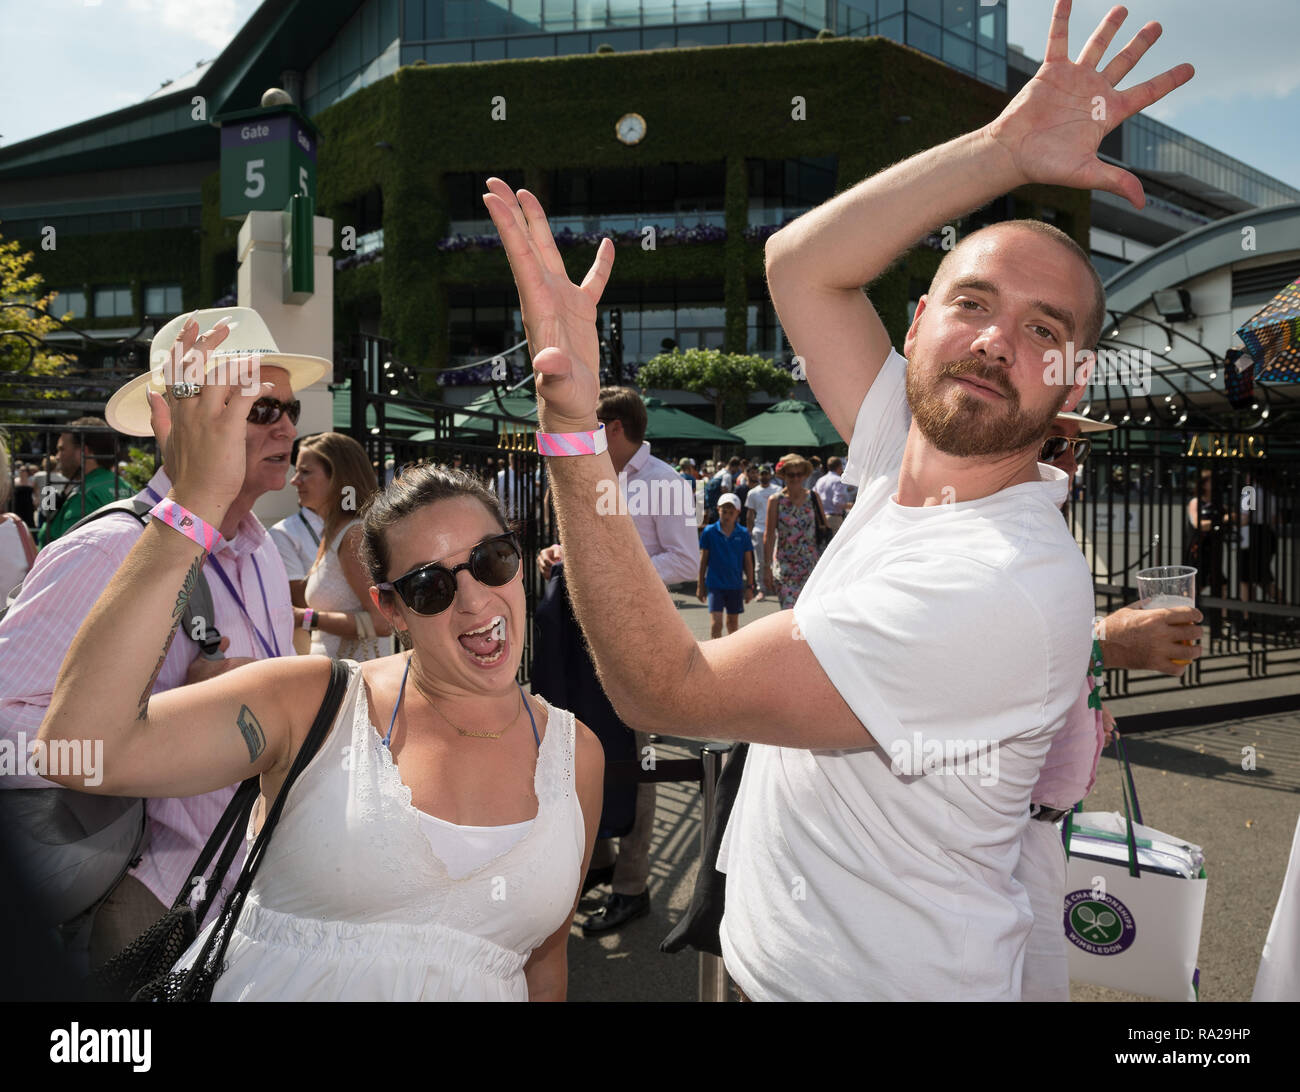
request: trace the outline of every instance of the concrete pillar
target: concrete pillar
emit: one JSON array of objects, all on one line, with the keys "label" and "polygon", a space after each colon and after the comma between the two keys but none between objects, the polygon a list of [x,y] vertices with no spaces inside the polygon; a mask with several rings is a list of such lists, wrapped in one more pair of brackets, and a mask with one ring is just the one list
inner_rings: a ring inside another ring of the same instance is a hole
[{"label": "concrete pillar", "polygon": [[[333,240],[333,220],[318,216],[314,218],[314,263],[315,291],[305,304],[283,303],[283,214],[278,211],[252,211],[248,213],[238,235],[238,305],[256,309],[268,325],[279,350],[333,359],[333,260],[330,254]],[[303,409],[298,425],[299,436],[333,429],[332,395],[327,388],[333,377],[329,369],[320,381],[298,394]],[[264,495],[255,506],[255,514],[268,526],[297,511],[297,494],[288,484],[284,490]]]}]

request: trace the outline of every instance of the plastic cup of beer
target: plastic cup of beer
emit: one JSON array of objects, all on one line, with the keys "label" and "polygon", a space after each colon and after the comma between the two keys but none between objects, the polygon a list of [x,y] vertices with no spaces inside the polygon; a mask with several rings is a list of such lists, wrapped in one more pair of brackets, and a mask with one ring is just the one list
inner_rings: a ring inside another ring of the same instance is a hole
[{"label": "plastic cup of beer", "polygon": [[[1193,608],[1195,604],[1195,581],[1198,569],[1188,566],[1160,566],[1139,571],[1136,576],[1142,609]],[[1189,664],[1191,660],[1171,660],[1176,664]],[[1189,645],[1193,642],[1180,642]]]}]

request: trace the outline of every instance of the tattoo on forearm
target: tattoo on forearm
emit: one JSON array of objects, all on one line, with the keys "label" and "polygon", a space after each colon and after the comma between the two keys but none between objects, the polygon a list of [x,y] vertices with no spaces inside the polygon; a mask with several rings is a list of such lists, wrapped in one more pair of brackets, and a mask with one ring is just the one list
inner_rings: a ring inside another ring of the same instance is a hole
[{"label": "tattoo on forearm", "polygon": [[265,737],[260,723],[250,709],[246,705],[242,705],[237,719],[237,723],[249,751],[251,762],[255,761],[265,749]]},{"label": "tattoo on forearm", "polygon": [[148,703],[155,683],[165,661],[187,605],[199,578],[206,555],[201,553],[193,562],[185,577],[173,609],[172,624],[155,667],[140,696],[137,720],[146,720]]}]

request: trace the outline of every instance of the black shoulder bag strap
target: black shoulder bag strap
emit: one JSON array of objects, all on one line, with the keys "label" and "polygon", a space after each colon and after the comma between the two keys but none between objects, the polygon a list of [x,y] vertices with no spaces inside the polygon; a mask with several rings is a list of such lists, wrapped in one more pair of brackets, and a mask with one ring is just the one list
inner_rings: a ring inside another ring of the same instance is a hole
[{"label": "black shoulder bag strap", "polygon": [[319,749],[329,731],[341,705],[349,683],[348,669],[338,660],[331,663],[331,678],[323,701],[312,727],[300,748],[254,843],[245,861],[243,869],[202,949],[189,971],[181,987],[182,994],[188,993],[193,982],[208,968],[212,968],[211,981],[218,976],[236,922],[292,786]]},{"label": "black shoulder bag strap", "polygon": [[244,781],[232,797],[197,859],[184,885],[177,895],[172,905],[172,910],[179,910],[189,903],[197,878],[204,876],[218,848],[224,845],[221,855],[206,887],[205,896],[194,910],[196,923],[199,930],[243,839],[243,835],[260,790],[260,777],[254,776]]}]

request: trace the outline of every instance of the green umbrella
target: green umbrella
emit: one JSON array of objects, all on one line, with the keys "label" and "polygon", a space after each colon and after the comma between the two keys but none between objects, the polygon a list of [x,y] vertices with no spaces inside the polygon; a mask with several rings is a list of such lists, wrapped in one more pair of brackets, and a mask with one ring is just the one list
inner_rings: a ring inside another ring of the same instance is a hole
[{"label": "green umbrella", "polygon": [[775,404],[763,412],[732,427],[731,431],[741,438],[746,446],[782,448],[790,450],[824,447],[844,442],[824,412],[814,404],[796,400],[786,400]]},{"label": "green umbrella", "polygon": [[644,399],[648,417],[646,439],[654,441],[668,440],[681,441],[693,441],[722,444],[740,444],[741,438],[738,434],[719,428],[684,411],[667,405],[659,398],[648,397]]},{"label": "green umbrella", "polygon": [[[427,415],[395,403],[388,403],[385,407],[385,426],[388,431],[396,433],[408,433],[417,429],[427,429],[435,422]],[[333,387],[333,427],[335,431],[348,432],[351,428],[351,379]],[[367,407],[367,428],[376,427],[376,410],[372,405]]]}]

